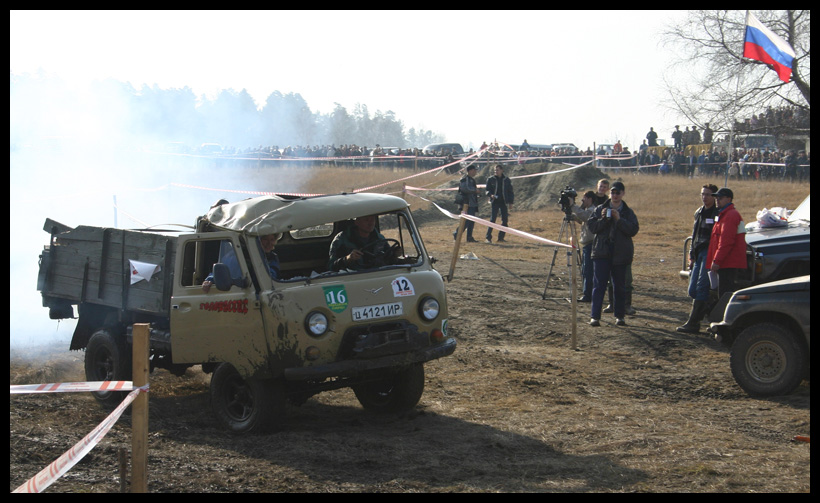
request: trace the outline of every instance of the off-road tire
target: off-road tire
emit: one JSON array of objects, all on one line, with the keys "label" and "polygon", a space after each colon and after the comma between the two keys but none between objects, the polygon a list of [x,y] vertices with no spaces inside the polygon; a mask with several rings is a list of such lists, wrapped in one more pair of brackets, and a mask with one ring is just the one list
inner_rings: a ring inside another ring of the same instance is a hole
[{"label": "off-road tire", "polygon": [[[132,352],[124,337],[115,335],[115,329],[105,328],[97,331],[91,336],[86,347],[84,361],[86,381],[132,381]],[[107,391],[91,392],[97,401],[106,407],[113,408],[120,404],[129,392]]]},{"label": "off-road tire", "polygon": [[808,366],[808,356],[794,333],[782,326],[772,323],[759,323],[748,327],[739,334],[733,344],[730,353],[731,371],[736,381],[749,395],[757,397],[769,397],[789,394],[797,388],[804,377]]},{"label": "off-road tire", "polygon": [[215,370],[211,379],[210,388],[211,405],[216,416],[229,431],[238,434],[264,433],[280,428],[285,418],[286,397],[285,384],[279,379],[244,379],[233,366],[227,363],[222,363]]},{"label": "off-road tire", "polygon": [[414,407],[419,401],[423,393],[425,381],[423,364],[418,363],[400,371],[380,381],[370,382],[354,386],[353,390],[360,404],[367,410],[380,413],[396,413],[405,411]]}]

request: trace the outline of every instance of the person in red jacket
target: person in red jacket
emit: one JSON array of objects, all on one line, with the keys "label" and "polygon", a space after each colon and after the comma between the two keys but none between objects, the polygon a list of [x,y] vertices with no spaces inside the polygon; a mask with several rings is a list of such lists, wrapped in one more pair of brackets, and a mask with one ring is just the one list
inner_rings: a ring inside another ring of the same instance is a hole
[{"label": "person in red jacket", "polygon": [[747,268],[745,233],[745,223],[733,203],[733,192],[727,188],[722,188],[714,194],[714,196],[718,210],[712,230],[706,263],[712,273],[718,277],[718,296],[722,297],[724,293],[735,291],[738,271]]}]

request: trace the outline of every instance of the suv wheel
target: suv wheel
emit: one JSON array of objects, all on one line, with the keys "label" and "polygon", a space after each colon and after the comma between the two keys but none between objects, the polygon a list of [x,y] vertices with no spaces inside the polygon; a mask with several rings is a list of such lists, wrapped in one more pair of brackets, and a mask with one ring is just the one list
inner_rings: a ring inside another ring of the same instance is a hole
[{"label": "suv wheel", "polygon": [[[100,329],[91,336],[86,347],[84,361],[86,380],[90,382],[103,381],[130,381],[132,377],[132,358],[130,348],[125,342],[123,337],[116,337],[114,329]],[[105,391],[91,392],[98,402],[107,407],[113,408],[120,404],[129,392]]]},{"label": "suv wheel", "polygon": [[266,379],[244,379],[232,365],[224,363],[218,366],[213,374],[210,385],[211,404],[217,418],[233,433],[262,433],[279,426],[284,418],[286,402],[285,384],[280,380]]},{"label": "suv wheel", "polygon": [[787,394],[795,390],[804,377],[808,363],[807,355],[792,332],[781,325],[770,323],[759,323],[748,327],[739,334],[732,346],[730,356],[731,371],[736,381],[748,394],[758,397],[767,397]]}]

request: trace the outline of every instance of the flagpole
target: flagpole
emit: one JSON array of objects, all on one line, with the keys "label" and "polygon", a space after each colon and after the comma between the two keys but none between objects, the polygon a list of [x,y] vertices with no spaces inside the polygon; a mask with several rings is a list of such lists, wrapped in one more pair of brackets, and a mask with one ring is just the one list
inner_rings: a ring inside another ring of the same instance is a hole
[{"label": "flagpole", "polygon": [[[737,73],[736,91],[733,109],[733,112],[730,118],[730,126],[729,149],[727,163],[725,167],[725,174],[724,187],[728,187],[728,174],[732,165],[732,159],[734,152],[734,130],[735,116],[737,113],[739,97],[739,92],[741,73],[743,66],[743,60],[741,56],[740,63],[740,67]],[[749,12],[747,9],[746,17],[748,20]],[[744,46],[745,44],[745,26],[744,28]]]}]

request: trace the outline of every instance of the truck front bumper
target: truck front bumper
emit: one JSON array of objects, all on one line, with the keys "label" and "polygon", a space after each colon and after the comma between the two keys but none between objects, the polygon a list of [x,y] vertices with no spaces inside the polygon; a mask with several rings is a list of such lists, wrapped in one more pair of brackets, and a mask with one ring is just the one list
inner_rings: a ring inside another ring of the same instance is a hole
[{"label": "truck front bumper", "polygon": [[354,377],[363,372],[380,369],[400,367],[432,360],[451,355],[455,350],[457,343],[455,339],[451,337],[446,339],[440,344],[410,352],[368,359],[351,359],[317,366],[288,368],[284,372],[285,379],[289,381],[307,381],[323,379],[334,377]]}]

